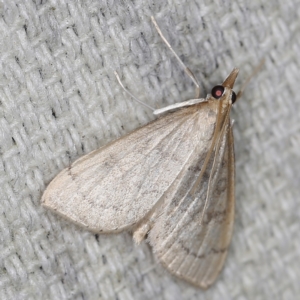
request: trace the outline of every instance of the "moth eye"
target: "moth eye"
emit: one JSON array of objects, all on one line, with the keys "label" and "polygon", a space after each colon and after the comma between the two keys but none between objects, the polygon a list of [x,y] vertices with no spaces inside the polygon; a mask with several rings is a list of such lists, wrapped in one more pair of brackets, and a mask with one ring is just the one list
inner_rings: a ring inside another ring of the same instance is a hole
[{"label": "moth eye", "polygon": [[216,86],[212,89],[211,94],[214,98],[218,99],[222,96],[224,91],[224,87],[220,85]]},{"label": "moth eye", "polygon": [[232,104],[235,103],[236,99],[236,94],[233,90],[232,92],[231,99],[232,100]]}]

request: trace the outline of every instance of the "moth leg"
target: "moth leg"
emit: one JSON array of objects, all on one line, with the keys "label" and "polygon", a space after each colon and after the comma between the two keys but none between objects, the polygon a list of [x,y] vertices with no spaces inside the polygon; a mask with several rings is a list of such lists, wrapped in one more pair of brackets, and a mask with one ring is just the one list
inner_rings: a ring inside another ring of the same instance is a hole
[{"label": "moth leg", "polygon": [[136,97],[128,90],[125,88],[117,72],[115,70],[114,73],[118,81],[118,82],[125,92],[129,95],[130,95],[130,97],[139,103],[152,110],[153,112],[155,109],[147,104],[140,100]]},{"label": "moth leg", "polygon": [[255,77],[255,76],[261,69],[264,64],[265,60],[266,59],[262,59],[260,62],[255,68],[250,75],[243,84],[240,90],[237,94],[236,100],[238,100],[242,95],[246,87],[249,83],[252,78]]},{"label": "moth leg", "polygon": [[161,212],[157,212],[155,209],[151,214],[151,215],[146,218],[134,229],[133,236],[134,241],[138,244],[139,244],[144,240],[146,236],[152,228],[157,218],[160,216],[163,210],[161,210]]},{"label": "moth leg", "polygon": [[164,42],[173,54],[186,73],[191,79],[196,86],[196,97],[194,98],[199,98],[200,96],[200,86],[197,79],[196,78],[192,72],[183,62],[176,53],[170,44],[164,36],[159,27],[154,17],[152,16],[151,15],[151,19],[158,33]]},{"label": "moth leg", "polygon": [[150,230],[151,228],[150,224],[147,222],[145,223],[143,223],[139,226],[136,229],[133,233],[133,238],[136,243],[136,244],[140,244],[145,238],[145,237]]}]

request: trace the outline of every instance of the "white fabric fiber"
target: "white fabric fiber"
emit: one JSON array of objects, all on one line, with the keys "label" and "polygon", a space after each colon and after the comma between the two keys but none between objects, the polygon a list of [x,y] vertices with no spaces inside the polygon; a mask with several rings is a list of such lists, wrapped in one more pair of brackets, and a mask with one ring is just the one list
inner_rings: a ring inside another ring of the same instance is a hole
[{"label": "white fabric fiber", "polygon": [[[1,0],[0,5],[0,222],[0,299],[116,299],[121,300],[138,299],[214,299],[298,299],[300,292],[300,246],[299,173],[300,145],[299,98],[300,40],[300,2],[296,0],[278,1],[242,1],[174,0],[166,1],[44,0]],[[159,36],[150,20],[150,15],[154,15],[164,34],[178,54],[199,80],[202,98],[235,67],[241,68],[235,90],[239,88],[264,57],[264,67],[250,83],[233,110],[236,163],[236,214],[233,238],[224,269],[217,281],[209,290],[203,291],[173,277],[157,263],[148,244],[135,245],[130,234],[98,235],[88,232],[41,207],[40,199],[48,183],[64,168],[81,156],[117,138],[154,119],[152,112],[127,96],[119,85],[114,74],[116,69],[124,84],[136,97],[156,109],[178,102],[194,98],[194,85],[181,68]]]}]

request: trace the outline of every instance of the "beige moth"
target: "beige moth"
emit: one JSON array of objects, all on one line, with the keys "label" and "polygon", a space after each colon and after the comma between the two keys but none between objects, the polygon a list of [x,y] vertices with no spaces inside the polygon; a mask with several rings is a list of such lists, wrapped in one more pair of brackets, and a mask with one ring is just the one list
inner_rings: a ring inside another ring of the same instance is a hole
[{"label": "beige moth", "polygon": [[[147,238],[158,261],[172,274],[205,290],[215,281],[223,266],[228,250],[232,234],[234,217],[234,184],[235,178],[232,124],[230,117],[230,111],[234,102],[241,93],[236,96],[233,87],[239,70],[234,68],[221,85],[217,85],[206,98],[198,98],[175,104],[153,112],[157,115],[162,115],[154,121],[111,143],[80,158],[58,174],[48,186],[42,197],[42,204],[46,207],[93,232],[102,233],[115,233],[125,231],[131,231],[137,244]],[[153,23],[163,39],[182,65],[184,65],[163,36],[153,17]],[[185,70],[199,88],[197,81],[189,69]]]}]

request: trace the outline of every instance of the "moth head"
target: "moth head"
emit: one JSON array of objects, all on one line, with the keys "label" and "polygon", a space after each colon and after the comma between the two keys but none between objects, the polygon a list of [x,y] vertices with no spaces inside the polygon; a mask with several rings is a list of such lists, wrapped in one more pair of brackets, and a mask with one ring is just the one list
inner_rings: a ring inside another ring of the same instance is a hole
[{"label": "moth head", "polygon": [[239,69],[238,68],[234,68],[221,85],[218,85],[213,88],[211,92],[212,97],[216,98],[214,99],[219,99],[224,97],[224,101],[226,99],[230,99],[232,105],[236,100],[236,93],[232,90],[239,71]]}]

